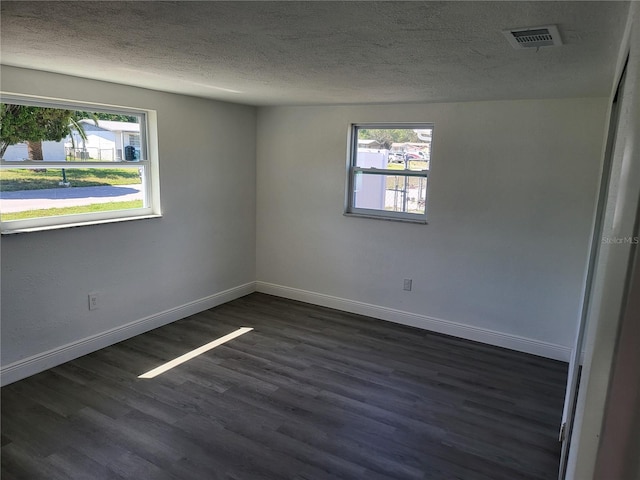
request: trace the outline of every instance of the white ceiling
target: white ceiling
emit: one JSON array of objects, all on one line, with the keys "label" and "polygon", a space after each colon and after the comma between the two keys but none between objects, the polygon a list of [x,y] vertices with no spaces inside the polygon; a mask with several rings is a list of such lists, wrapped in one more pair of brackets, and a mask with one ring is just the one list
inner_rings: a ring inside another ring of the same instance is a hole
[{"label": "white ceiling", "polygon": [[[388,103],[607,96],[610,92],[615,64],[629,6],[628,2],[508,1],[490,2],[478,1],[342,2],[322,1],[194,2],[118,1],[32,2],[1,1],[1,63],[162,90],[255,105]],[[503,29],[557,24],[565,45],[534,50],[513,50],[501,33]]]}]

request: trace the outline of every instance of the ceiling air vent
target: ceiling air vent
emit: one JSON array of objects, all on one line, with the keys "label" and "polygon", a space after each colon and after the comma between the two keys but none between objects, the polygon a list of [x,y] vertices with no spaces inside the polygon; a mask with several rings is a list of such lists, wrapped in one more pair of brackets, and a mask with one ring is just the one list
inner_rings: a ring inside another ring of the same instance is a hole
[{"label": "ceiling air vent", "polygon": [[558,29],[554,24],[549,26],[523,28],[507,30],[503,31],[503,33],[513,48],[517,49],[528,48],[537,48],[542,47],[562,45],[562,43]]}]

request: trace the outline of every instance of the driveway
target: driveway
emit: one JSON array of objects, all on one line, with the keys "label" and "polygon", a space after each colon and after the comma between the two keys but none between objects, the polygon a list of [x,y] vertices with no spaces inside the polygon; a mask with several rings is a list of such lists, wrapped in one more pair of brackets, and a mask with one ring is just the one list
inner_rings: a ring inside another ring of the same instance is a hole
[{"label": "driveway", "polygon": [[143,199],[142,184],[129,185],[57,188],[52,189],[0,192],[0,210],[4,213],[16,212],[36,209],[66,207],[102,203],[117,202]]}]

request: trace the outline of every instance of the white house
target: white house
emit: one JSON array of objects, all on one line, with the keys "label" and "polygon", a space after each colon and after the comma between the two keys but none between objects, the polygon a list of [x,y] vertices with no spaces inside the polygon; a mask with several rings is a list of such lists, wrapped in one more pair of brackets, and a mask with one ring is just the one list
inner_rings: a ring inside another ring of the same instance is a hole
[{"label": "white house", "polygon": [[81,159],[88,158],[105,161],[113,161],[116,157],[116,135],[112,132],[97,125],[89,120],[81,120],[86,137],[85,141],[76,130],[72,133],[73,141],[68,136],[65,142],[68,154],[72,157]]},{"label": "white house", "polygon": [[[44,161],[45,160],[65,159],[65,147],[63,142],[47,141],[42,141],[42,147]],[[10,145],[6,150],[2,157],[2,159],[9,161],[22,161],[29,158],[28,154],[27,143],[22,141],[21,143]]]},{"label": "white house", "polygon": [[[87,139],[83,140],[78,132],[73,132],[73,141],[68,137],[59,142],[51,141],[43,141],[42,144],[44,160],[63,160],[69,156],[80,159],[87,158],[103,161],[119,161],[124,159],[123,154],[125,147],[130,146],[134,147],[136,152],[136,158],[140,158],[140,127],[139,123],[114,121],[98,120],[98,126],[92,119],[81,120]],[[26,141],[8,147],[2,158],[8,161],[20,161],[28,159],[28,153]]]},{"label": "white house", "polygon": [[[132,146],[135,148],[138,159],[140,154],[140,127],[139,123],[101,120],[97,120],[98,126],[93,120],[85,119],[80,121],[83,125],[87,138],[83,148],[83,142],[78,133],[74,134],[74,139],[77,150],[83,150],[88,152],[89,157],[102,160],[122,160],[125,147]],[[69,141],[67,147],[71,146]],[[76,152],[78,157],[80,152]]]}]

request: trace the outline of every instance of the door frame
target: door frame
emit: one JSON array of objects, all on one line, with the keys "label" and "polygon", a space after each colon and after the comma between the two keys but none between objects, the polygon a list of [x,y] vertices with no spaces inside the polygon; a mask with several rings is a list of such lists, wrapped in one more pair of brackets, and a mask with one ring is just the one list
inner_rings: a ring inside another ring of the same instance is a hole
[{"label": "door frame", "polygon": [[575,409],[579,387],[579,381],[583,356],[585,335],[590,310],[594,281],[600,253],[600,249],[605,220],[606,208],[610,186],[612,169],[620,115],[620,104],[626,78],[629,55],[628,52],[621,71],[610,109],[608,130],[602,168],[597,202],[593,226],[588,263],[584,284],[582,298],[582,305],[570,359],[561,424],[559,434],[559,441],[562,442],[558,479],[565,480],[571,438],[575,416]]}]

